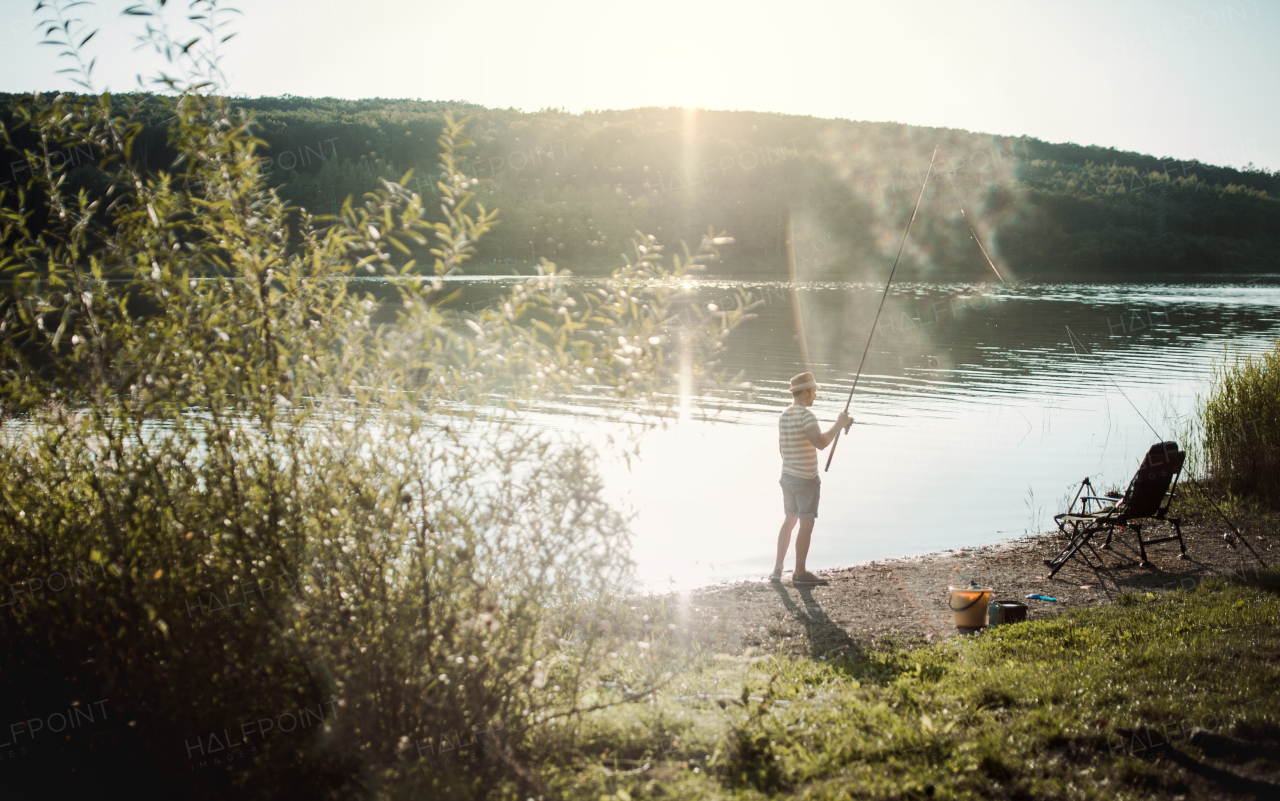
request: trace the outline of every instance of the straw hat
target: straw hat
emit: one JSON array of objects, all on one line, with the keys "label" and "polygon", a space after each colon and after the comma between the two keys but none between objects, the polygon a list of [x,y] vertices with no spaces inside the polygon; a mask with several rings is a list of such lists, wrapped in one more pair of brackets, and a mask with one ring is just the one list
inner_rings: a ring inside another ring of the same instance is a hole
[{"label": "straw hat", "polygon": [[795,376],[790,379],[790,389],[792,393],[811,388],[816,389],[817,385],[816,380],[811,372],[804,372]]}]

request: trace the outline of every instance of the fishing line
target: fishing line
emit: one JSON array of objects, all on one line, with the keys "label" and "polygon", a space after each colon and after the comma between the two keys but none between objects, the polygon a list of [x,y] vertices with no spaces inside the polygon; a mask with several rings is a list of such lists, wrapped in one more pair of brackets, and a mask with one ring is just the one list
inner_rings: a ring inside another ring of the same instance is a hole
[{"label": "fishing line", "polygon": [[[911,216],[908,222],[878,307],[844,410],[847,414],[876,329],[878,321],[888,296],[889,290],[908,236],[910,228],[918,212],[936,157],[937,147],[936,145],[916,203]],[[841,429],[837,429],[836,433],[824,471],[829,471],[840,437]]]},{"label": "fishing line", "polygon": [[[1188,477],[1196,487],[1199,493],[1223,519],[1231,528],[1236,537],[1265,568],[1267,565],[1251,546],[1235,524],[1221,509],[1195,479],[1188,468]],[[1163,436],[1149,423],[1138,408],[1111,376],[1104,369],[1103,373],[1129,403],[1143,421],[1148,426],[1161,442],[1165,441]],[[1079,342],[1081,348],[1092,357],[1093,355],[1079,338],[1075,337],[1068,325],[1067,330],[1072,343],[1073,351],[1078,358],[1080,353],[1075,349],[1075,343]]]},{"label": "fishing line", "polygon": [[[1129,403],[1142,420],[1148,426],[1161,442],[1165,441],[1164,437],[1152,426],[1134,403],[1114,380],[1109,373],[1103,370],[1103,373],[1112,384]],[[1075,343],[1079,342],[1081,348],[1090,356],[1094,355],[1080,339],[1075,337],[1069,326],[1066,326],[1073,349],[1073,353],[1079,358],[1079,351],[1076,350]]]}]

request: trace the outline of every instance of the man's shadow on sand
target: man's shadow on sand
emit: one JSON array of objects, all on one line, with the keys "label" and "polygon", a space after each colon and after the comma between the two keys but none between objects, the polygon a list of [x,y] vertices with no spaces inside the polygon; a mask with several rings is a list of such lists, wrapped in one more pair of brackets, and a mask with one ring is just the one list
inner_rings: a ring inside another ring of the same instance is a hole
[{"label": "man's shadow on sand", "polygon": [[864,655],[864,649],[840,626],[830,619],[820,604],[813,596],[813,585],[793,585],[803,604],[802,608],[790,594],[786,586],[779,582],[771,582],[771,586],[781,599],[785,607],[805,627],[805,636],[811,658],[830,657],[838,654],[858,659]]}]

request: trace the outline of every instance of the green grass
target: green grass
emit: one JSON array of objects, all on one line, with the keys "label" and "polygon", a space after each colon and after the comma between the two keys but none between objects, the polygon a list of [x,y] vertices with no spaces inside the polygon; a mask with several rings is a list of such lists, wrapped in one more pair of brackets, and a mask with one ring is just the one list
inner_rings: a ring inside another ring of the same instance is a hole
[{"label": "green grass", "polygon": [[[830,661],[791,657],[741,658],[707,656],[675,675],[667,690],[645,703],[601,711],[585,719],[572,740],[544,768],[550,798],[752,798],[797,794],[810,798],[1133,798],[1185,794],[1180,771],[1127,731],[1147,724],[1165,733],[1175,749],[1198,757],[1185,738],[1195,726],[1236,736],[1280,739],[1280,571],[1265,571],[1244,584],[1207,580],[1193,591],[1123,596],[1118,604],[990,631],[981,636],[931,645],[886,639],[867,655]],[[699,693],[721,697],[707,700],[689,698]]]}]

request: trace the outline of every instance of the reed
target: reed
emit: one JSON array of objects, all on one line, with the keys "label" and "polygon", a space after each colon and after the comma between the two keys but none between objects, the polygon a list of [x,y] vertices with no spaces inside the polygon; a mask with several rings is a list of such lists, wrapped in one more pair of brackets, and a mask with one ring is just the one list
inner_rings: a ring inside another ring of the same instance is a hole
[{"label": "reed", "polygon": [[1274,504],[1280,484],[1280,339],[1272,349],[1259,355],[1226,354],[1222,363],[1215,366],[1212,387],[1201,409],[1201,443],[1207,476],[1230,491]]}]

